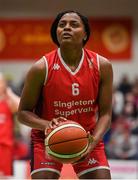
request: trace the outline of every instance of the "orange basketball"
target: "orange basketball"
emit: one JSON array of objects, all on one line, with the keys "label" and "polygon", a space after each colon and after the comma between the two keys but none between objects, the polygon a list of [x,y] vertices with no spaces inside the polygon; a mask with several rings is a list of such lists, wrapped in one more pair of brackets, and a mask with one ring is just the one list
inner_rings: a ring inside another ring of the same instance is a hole
[{"label": "orange basketball", "polygon": [[45,140],[45,144],[47,153],[54,159],[63,163],[72,163],[80,159],[81,155],[87,150],[89,143],[88,136],[87,138],[87,133],[83,127],[79,124],[73,121],[71,121],[67,120],[67,121],[60,124],[61,125],[57,127],[49,133]]}]

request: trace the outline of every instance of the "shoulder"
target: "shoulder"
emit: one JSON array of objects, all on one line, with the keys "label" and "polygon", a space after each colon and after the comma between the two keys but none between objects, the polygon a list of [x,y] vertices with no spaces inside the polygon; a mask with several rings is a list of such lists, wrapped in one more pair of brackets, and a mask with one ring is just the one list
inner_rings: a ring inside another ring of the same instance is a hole
[{"label": "shoulder", "polygon": [[108,67],[106,66],[112,67],[112,65],[110,61],[106,58],[100,55],[98,55],[99,57],[99,63],[101,67],[101,68],[105,66]]},{"label": "shoulder", "polygon": [[92,56],[99,60],[100,69],[101,68],[106,68],[107,67],[112,68],[112,64],[111,63],[108,59],[103,56],[102,56],[95,52],[88,49],[84,49],[85,53],[87,53],[87,54]]},{"label": "shoulder", "polygon": [[31,68],[30,71],[37,73],[42,73],[44,71],[45,67],[45,60],[43,56],[42,58],[41,58],[34,63]]},{"label": "shoulder", "polygon": [[108,76],[112,77],[113,76],[113,72],[112,63],[106,58],[100,55],[99,56],[99,63],[100,71],[101,79]]},{"label": "shoulder", "polygon": [[54,50],[46,54],[41,58],[34,63],[28,72],[27,76],[28,80],[30,78],[31,80],[34,79],[34,81],[37,80],[39,80],[39,82],[44,83],[48,72],[48,64],[51,63],[52,63],[52,58],[53,60],[57,52],[57,50]]},{"label": "shoulder", "polygon": [[112,70],[112,65],[110,61],[106,58],[103,56],[102,56],[95,52],[88,49],[84,49],[85,53],[87,53],[89,55],[95,56],[96,59],[98,57],[100,68],[100,69],[107,68],[111,68]]},{"label": "shoulder", "polygon": [[33,78],[35,82],[35,80],[44,81],[45,77],[46,69],[46,65],[44,57],[41,58],[32,65],[27,74],[27,79],[29,80],[33,80]]}]

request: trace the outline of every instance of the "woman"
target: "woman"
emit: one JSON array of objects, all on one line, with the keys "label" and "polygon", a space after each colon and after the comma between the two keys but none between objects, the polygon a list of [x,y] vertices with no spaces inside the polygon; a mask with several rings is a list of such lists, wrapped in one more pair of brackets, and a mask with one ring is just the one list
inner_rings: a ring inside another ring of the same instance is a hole
[{"label": "woman", "polygon": [[12,90],[9,86],[8,88],[7,82],[3,74],[0,71],[0,160],[1,158],[0,165],[0,179],[3,178],[3,179],[9,176],[12,176],[13,174],[13,160],[14,140],[15,140],[13,135],[14,125],[14,116],[18,109],[18,107],[20,99]]},{"label": "woman", "polygon": [[59,48],[45,55],[31,67],[27,75],[20,103],[18,115],[18,120],[22,123],[32,127],[32,153],[33,155],[31,159],[31,175],[34,180],[35,178],[42,179],[59,179],[62,164],[53,160],[46,155],[44,146],[45,132],[46,128],[54,128],[62,121],[66,121],[66,118],[80,123],[93,137],[93,141],[90,145],[88,151],[84,154],[85,158],[77,162],[74,162],[73,167],[76,173],[80,179],[110,179],[110,172],[108,163],[105,155],[103,141],[102,143],[102,138],[110,126],[111,118],[112,86],[113,76],[111,63],[103,57],[93,52],[83,48],[90,36],[90,30],[87,18],[79,13],[74,11],[66,11],[58,14],[53,23],[51,29],[51,35],[54,42]]}]

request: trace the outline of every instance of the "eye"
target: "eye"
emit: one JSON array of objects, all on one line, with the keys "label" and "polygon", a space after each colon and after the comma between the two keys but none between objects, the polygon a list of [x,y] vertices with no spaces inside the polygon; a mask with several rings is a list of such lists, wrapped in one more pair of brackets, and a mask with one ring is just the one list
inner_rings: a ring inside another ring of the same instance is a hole
[{"label": "eye", "polygon": [[58,27],[63,28],[65,26],[65,22],[59,22]]},{"label": "eye", "polygon": [[80,26],[80,24],[78,22],[74,21],[75,22],[71,22],[71,26],[74,28],[76,28]]}]

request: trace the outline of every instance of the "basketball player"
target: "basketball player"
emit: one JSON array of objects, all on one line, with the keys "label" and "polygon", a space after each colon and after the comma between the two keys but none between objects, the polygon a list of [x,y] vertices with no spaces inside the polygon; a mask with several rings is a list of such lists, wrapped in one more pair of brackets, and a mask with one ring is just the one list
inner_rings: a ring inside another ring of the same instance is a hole
[{"label": "basketball player", "polygon": [[0,176],[4,177],[5,176],[12,176],[13,171],[13,147],[14,143],[13,130],[13,116],[16,111],[17,113],[20,98],[8,87],[7,86],[6,81],[2,73],[0,73]]},{"label": "basketball player", "polygon": [[84,47],[88,40],[90,35],[90,30],[87,18],[79,13],[72,11],[66,11],[58,14],[53,23],[51,29],[51,35],[54,42],[59,48],[45,55],[32,66],[27,75],[19,107],[18,118],[20,122],[29,126],[32,127],[32,148],[31,171],[31,175],[34,180],[35,178],[42,179],[59,179],[62,164],[55,161],[48,157],[45,153],[44,141],[45,137],[44,133],[46,128],[48,127],[52,128],[62,121],[66,121],[66,119],[72,120],[79,123],[89,132],[90,132],[93,138],[93,142],[90,144],[89,151],[83,161],[79,161],[72,164],[79,179],[110,179],[110,169],[105,154],[102,138],[110,126],[111,118],[112,87],[113,75],[111,63],[105,58],[96,53],[84,48]]}]

